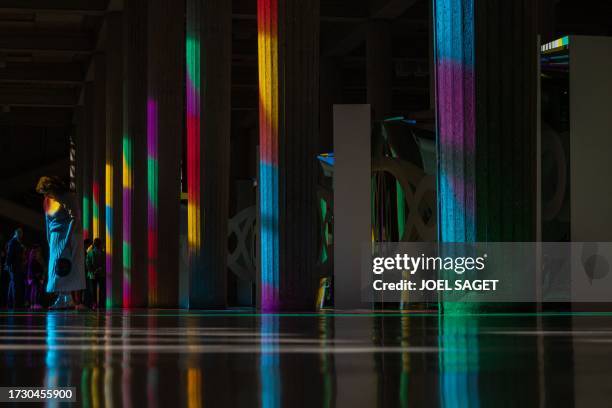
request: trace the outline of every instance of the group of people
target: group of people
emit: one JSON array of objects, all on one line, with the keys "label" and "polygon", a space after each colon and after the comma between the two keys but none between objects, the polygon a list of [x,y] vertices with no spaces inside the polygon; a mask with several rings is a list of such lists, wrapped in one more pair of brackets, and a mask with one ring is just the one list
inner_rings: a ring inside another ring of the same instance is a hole
[{"label": "group of people", "polygon": [[[11,238],[0,252],[0,268],[2,272],[0,282],[0,307],[15,309],[28,308],[32,310],[41,310],[52,300],[53,294],[45,297],[45,288],[48,282],[48,263],[45,259],[42,246],[35,244],[28,248],[23,242],[23,232],[22,228],[17,228]],[[105,274],[104,270],[105,258],[102,241],[98,238],[93,241],[89,239],[84,239],[85,257],[86,288],[82,290],[71,291],[69,299],[64,308],[51,305],[50,309],[63,309],[67,308],[84,309],[98,309],[104,307],[105,289]]]},{"label": "group of people", "polygon": [[[28,306],[32,309],[42,309],[44,300],[52,301],[49,309],[56,310],[74,308],[80,310],[91,308],[98,309],[104,307],[105,289],[105,274],[104,269],[105,259],[102,242],[99,238],[83,241],[80,214],[74,194],[70,192],[61,179],[56,177],[42,177],[36,187],[36,191],[44,196],[43,206],[45,213],[46,234],[49,247],[48,262],[44,260],[42,249],[39,245],[28,249],[23,243],[23,230],[18,228],[6,246],[2,266],[3,273],[2,292],[6,294],[6,305],[10,308],[20,308]],[[43,287],[48,296],[43,296]]]},{"label": "group of people", "polygon": [[3,249],[3,264],[4,266],[1,280],[3,289],[2,303],[10,308],[17,308],[28,306],[32,309],[37,310],[42,308],[42,297],[43,289],[46,273],[46,263],[44,260],[41,247],[37,245],[28,248],[22,243],[23,233],[22,229],[18,228]]}]

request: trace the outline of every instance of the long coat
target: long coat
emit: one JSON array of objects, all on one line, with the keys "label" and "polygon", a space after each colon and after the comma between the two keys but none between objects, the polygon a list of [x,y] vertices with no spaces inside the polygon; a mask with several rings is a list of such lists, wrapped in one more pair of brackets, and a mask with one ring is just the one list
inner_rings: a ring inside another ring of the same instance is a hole
[{"label": "long coat", "polygon": [[[85,288],[84,256],[82,226],[79,208],[74,194],[68,193],[55,199],[46,197],[44,202],[47,238],[49,245],[49,259],[47,292],[64,292],[80,290]],[[59,259],[70,260],[70,271],[64,276],[60,276],[58,265]]]}]

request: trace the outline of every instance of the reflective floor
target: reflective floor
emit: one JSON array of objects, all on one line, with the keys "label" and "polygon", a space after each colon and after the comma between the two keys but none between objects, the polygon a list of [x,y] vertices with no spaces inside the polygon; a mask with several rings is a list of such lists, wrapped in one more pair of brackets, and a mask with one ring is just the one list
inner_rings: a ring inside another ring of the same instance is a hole
[{"label": "reflective floor", "polygon": [[167,311],[134,311],[103,314],[68,312],[42,313],[0,313],[0,386],[77,386],[77,406],[90,407],[312,407],[532,407],[591,407],[612,405],[612,314],[552,314],[490,315],[462,314],[440,317],[435,313],[407,313],[300,315],[260,315],[244,313],[207,313]]}]

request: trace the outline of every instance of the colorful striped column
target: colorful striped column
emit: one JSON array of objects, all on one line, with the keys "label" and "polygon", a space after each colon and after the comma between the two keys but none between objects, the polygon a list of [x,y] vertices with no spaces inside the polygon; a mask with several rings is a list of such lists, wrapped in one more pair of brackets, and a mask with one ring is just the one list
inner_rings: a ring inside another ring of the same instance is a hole
[{"label": "colorful striped column", "polygon": [[81,167],[82,173],[82,213],[84,238],[93,239],[93,224],[92,220],[93,214],[93,188],[92,184],[93,180],[93,146],[94,142],[93,135],[93,113],[94,105],[93,82],[86,82],[84,86],[83,123],[82,153],[82,158],[83,162]]},{"label": "colorful striped column", "polygon": [[106,15],[106,42],[113,45],[106,49],[107,68],[106,75],[106,181],[105,189],[106,217],[106,304],[107,308],[122,306],[123,280],[123,205],[123,117],[123,57],[122,40],[123,16],[121,12],[112,12]]},{"label": "colorful striped column", "polygon": [[[479,242],[532,241],[535,237],[535,160],[537,81],[537,46],[535,24],[537,2],[525,0],[434,0],[435,36],[435,62],[438,156],[438,186],[439,240],[447,242]],[[439,356],[441,406],[486,406],[494,404],[488,393],[479,388],[478,372],[501,366],[514,367],[508,371],[525,373],[538,372],[532,363],[505,359],[490,361],[479,350],[483,341],[477,336],[479,323],[474,314],[492,309],[508,311],[512,306],[441,302],[440,306],[439,347],[450,351]]]},{"label": "colorful striped column", "polygon": [[124,70],[123,93],[122,163],[123,232],[122,279],[122,304],[124,308],[141,307],[148,306],[148,233],[147,228],[148,206],[147,118],[147,0],[124,0],[123,17],[123,62]]},{"label": "colorful striped column", "polygon": [[179,291],[179,245],[181,177],[180,165],[185,133],[185,116],[184,108],[185,100],[184,83],[185,33],[185,1],[171,2],[163,0],[149,0],[147,4],[148,23],[147,34],[147,141],[148,203],[147,207],[148,221],[148,301],[149,307],[177,307]]},{"label": "colorful striped column", "polygon": [[201,93],[200,81],[201,69],[200,40],[200,29],[201,1],[197,0],[187,0],[187,28],[186,51],[186,112],[187,134],[187,177],[188,199],[188,245],[190,261],[190,267],[192,271],[199,268],[199,258],[202,245],[201,232],[202,211],[200,198],[201,194],[201,136],[200,123],[201,107],[200,103]]},{"label": "colorful striped column", "polygon": [[188,304],[190,308],[224,308],[227,302],[227,237],[228,231],[230,140],[231,118],[231,3],[205,0],[187,0],[186,77],[187,172],[188,210],[188,251],[189,255]]},{"label": "colorful striped column", "polygon": [[276,0],[258,0],[258,52],[260,105],[259,170],[260,286],[260,306],[263,311],[314,309],[315,305],[315,266],[317,253],[316,230],[316,202],[315,186],[318,125],[319,25],[319,0],[280,2]]},{"label": "colorful striped column", "polygon": [[132,251],[131,253],[132,237],[133,189],[133,156],[132,141],[128,135],[124,135],[122,142],[122,200],[123,212],[122,217],[123,225],[122,232],[123,236],[122,251],[122,306],[129,309],[132,305],[131,298]]},{"label": "colorful striped column", "polygon": [[158,153],[158,111],[156,101],[148,99],[147,104],[147,170],[148,202],[147,206],[148,256],[147,276],[148,280],[148,301],[149,305],[153,305],[157,303],[158,299],[158,259],[159,255],[158,246],[158,239],[159,235],[158,224],[158,202],[159,176]]},{"label": "colorful striped column", "polygon": [[262,311],[274,311],[280,308],[279,291],[280,287],[279,208],[279,188],[278,143],[279,118],[278,35],[278,0],[258,0],[258,53],[259,75],[259,122],[260,130],[259,163],[260,237],[260,303]]},{"label": "colorful striped column", "polygon": [[93,199],[92,208],[92,225],[93,239],[98,238],[105,240],[105,185],[106,147],[105,143],[106,137],[106,60],[104,54],[94,54],[93,59],[94,72],[93,91],[92,145],[93,155],[92,184],[92,195]]},{"label": "colorful striped column", "polygon": [[88,238],[89,230],[84,228],[87,224],[84,218],[85,204],[85,197],[90,194],[83,189],[84,181],[84,166],[91,163],[85,161],[86,137],[85,109],[81,104],[74,107],[74,147],[74,151],[71,155],[74,153],[74,162],[71,163],[71,167],[74,166],[74,176],[74,190],[76,194],[80,211],[81,223],[80,227],[83,235],[83,239]]},{"label": "colorful striped column", "polygon": [[192,292],[203,285],[206,272],[203,268],[202,256],[203,246],[203,210],[201,200],[202,190],[201,181],[202,171],[201,130],[200,126],[201,120],[201,34],[202,0],[187,0],[186,74],[186,113],[187,135],[187,181],[188,203],[188,245],[189,267],[189,288],[188,303],[191,308],[196,303]]},{"label": "colorful striped column", "polygon": [[474,159],[475,159],[476,92],[474,78],[474,7],[473,0],[435,0],[435,29],[437,112],[439,169],[438,177],[439,223],[440,241],[455,242],[470,242],[476,240],[475,212],[476,208],[475,195],[476,172]]},{"label": "colorful striped column", "polygon": [[91,215],[90,211],[91,207],[91,200],[89,195],[84,194],[82,200],[82,206],[83,228],[83,237],[86,241],[86,239],[91,239]]},{"label": "colorful striped column", "polygon": [[434,4],[437,116],[439,173],[438,177],[439,237],[441,241],[453,242],[490,241],[532,241],[535,235],[535,150],[537,73],[536,12],[537,4],[524,0],[478,2],[474,0],[436,0]]},{"label": "colorful striped column", "polygon": [[[108,163],[106,164],[105,191],[105,221],[106,219],[105,230],[106,237],[105,244],[105,258],[106,300],[106,307],[110,309],[113,305],[113,256],[114,252],[113,221],[113,169],[112,164]],[[106,151],[110,155],[110,148]]]},{"label": "colorful striped column", "polygon": [[100,197],[100,188],[99,183],[94,181],[92,188],[93,202],[92,207],[92,211],[93,237],[98,239],[100,236],[100,229],[99,225],[100,213],[99,209]]}]

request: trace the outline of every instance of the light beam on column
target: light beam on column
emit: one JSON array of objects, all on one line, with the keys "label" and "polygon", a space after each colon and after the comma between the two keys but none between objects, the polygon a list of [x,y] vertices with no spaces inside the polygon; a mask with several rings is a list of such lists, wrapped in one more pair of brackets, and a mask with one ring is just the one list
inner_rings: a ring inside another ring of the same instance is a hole
[{"label": "light beam on column", "polygon": [[99,212],[100,204],[100,186],[97,180],[95,180],[92,187],[93,193],[93,199],[92,212],[93,220],[92,225],[93,223],[93,238],[100,238],[100,216]]},{"label": "light beam on column", "polygon": [[148,230],[148,283],[149,287],[148,291],[148,300],[149,304],[155,304],[157,301],[157,284],[158,272],[157,268],[158,246],[158,216],[157,212],[158,204],[158,187],[159,183],[158,164],[158,133],[157,128],[158,122],[157,103],[153,100],[149,99],[147,103],[147,154],[148,204],[147,208]]},{"label": "light beam on column", "polygon": [[[476,240],[475,209],[475,120],[474,43],[474,7],[473,0],[436,0],[435,5],[435,28],[437,107],[439,181],[439,225],[440,241],[453,242],[471,242]],[[472,158],[465,161],[465,157]]]},{"label": "light beam on column", "polygon": [[112,277],[113,267],[112,263],[113,257],[113,179],[113,167],[111,163],[106,163],[105,170],[105,175],[106,179],[105,184],[105,201],[106,239],[105,243],[106,249],[106,271],[105,275],[106,283],[106,305],[107,309],[112,307],[113,301],[112,297],[113,293],[112,288]]},{"label": "light beam on column", "polygon": [[[201,153],[200,140],[200,99],[201,95],[200,82],[200,43],[197,30],[198,26],[188,21],[186,47],[186,110],[187,132],[187,178],[188,200],[188,244],[190,268],[198,268],[201,248],[201,208],[200,197],[201,193],[200,180]],[[189,8],[188,14],[193,13]]]},{"label": "light beam on column", "polygon": [[[438,167],[438,186],[439,240],[443,242],[476,242],[476,178],[475,165],[476,121],[474,59],[474,0],[434,0],[437,123]],[[462,344],[461,352],[442,353],[439,360],[439,386],[442,406],[478,406],[478,385],[472,370],[477,363],[478,338],[469,334],[478,324],[474,318],[467,318],[463,310],[469,310],[470,304],[441,302],[440,307],[440,332],[438,343],[440,348],[455,350],[457,341]]]},{"label": "light beam on column", "polygon": [[90,213],[90,199],[88,195],[84,193],[82,205],[83,207],[82,213],[83,219],[83,233],[84,239],[90,239],[91,237],[90,233],[91,229],[90,222],[91,224]]},{"label": "light beam on column", "polygon": [[132,142],[129,136],[124,135],[122,143],[122,179],[123,195],[122,199],[123,203],[123,257],[122,262],[123,266],[122,295],[122,303],[124,308],[131,308],[131,277],[132,255],[131,247],[132,245],[131,239],[132,225],[132,208],[133,204],[132,197],[132,186],[133,180],[132,163],[133,157],[132,146]]},{"label": "light beam on column", "polygon": [[257,15],[258,29],[259,92],[260,145],[259,158],[260,228],[261,305],[262,311],[276,311],[279,307],[279,188],[278,147],[279,100],[278,59],[278,5],[277,0],[258,0],[258,11]]}]

